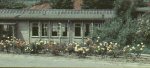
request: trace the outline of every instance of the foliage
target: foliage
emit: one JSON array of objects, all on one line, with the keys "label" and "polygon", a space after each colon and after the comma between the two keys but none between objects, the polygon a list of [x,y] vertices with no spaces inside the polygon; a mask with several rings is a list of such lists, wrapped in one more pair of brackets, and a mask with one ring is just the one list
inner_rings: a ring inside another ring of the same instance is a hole
[{"label": "foliage", "polygon": [[149,39],[150,41],[150,25],[149,21],[150,23],[150,18],[149,14],[145,14],[144,16],[140,17],[137,19],[138,29],[136,33],[139,40],[142,41],[147,44],[150,44]]},{"label": "foliage", "polygon": [[82,8],[85,9],[112,9],[114,7],[113,4],[113,2],[116,0],[83,0],[83,4]]},{"label": "foliage", "polygon": [[[97,29],[94,31],[96,35],[93,36],[100,36],[101,41],[114,41],[120,43],[122,45],[132,45],[136,44],[140,42],[148,43],[148,40],[150,39],[149,28],[150,30],[149,21],[149,17],[147,18],[143,18],[141,19],[143,23],[140,25],[136,23],[140,21],[136,21],[138,20],[132,16],[135,14],[133,14],[135,11],[135,7],[136,9],[137,4],[132,2],[129,0],[116,0],[115,3],[115,8],[113,8],[117,11],[118,15],[117,17],[108,22],[104,23],[100,29]],[[143,31],[138,33],[140,34],[137,34],[137,32],[138,29],[142,29],[139,31]],[[147,24],[146,22],[147,20]]]},{"label": "foliage", "polygon": [[52,7],[55,9],[73,9],[73,1],[71,0],[59,0],[55,1],[52,1],[53,5]]},{"label": "foliage", "polygon": [[22,3],[18,3],[6,1],[4,2],[0,2],[0,9],[20,9],[28,7],[24,4]]}]

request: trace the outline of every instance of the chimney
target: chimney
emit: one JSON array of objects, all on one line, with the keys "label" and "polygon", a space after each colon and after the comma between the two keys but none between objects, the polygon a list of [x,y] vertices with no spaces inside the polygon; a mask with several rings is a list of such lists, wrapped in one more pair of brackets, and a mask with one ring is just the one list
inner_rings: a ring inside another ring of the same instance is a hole
[{"label": "chimney", "polygon": [[81,10],[82,8],[82,6],[83,0],[73,0],[74,3],[73,4],[75,10]]}]

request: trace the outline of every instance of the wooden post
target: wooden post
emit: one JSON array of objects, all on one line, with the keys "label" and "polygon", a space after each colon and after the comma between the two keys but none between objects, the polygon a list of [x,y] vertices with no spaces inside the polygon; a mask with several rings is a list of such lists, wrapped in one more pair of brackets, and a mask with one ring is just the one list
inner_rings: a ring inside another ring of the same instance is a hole
[{"label": "wooden post", "polygon": [[82,32],[81,30],[82,34],[82,45],[84,45],[84,31],[85,33],[84,28],[84,24],[82,20],[82,27],[81,28]]},{"label": "wooden post", "polygon": [[31,43],[31,37],[32,33],[31,30],[32,30],[31,27],[32,29],[30,21],[28,21],[29,25],[29,43]]},{"label": "wooden post", "polygon": [[53,27],[49,24],[51,23],[49,20],[48,24],[47,28],[48,26],[48,40],[50,41],[51,32],[50,34],[51,31],[51,28],[49,27]]},{"label": "wooden post", "polygon": [[91,37],[93,37],[94,31],[94,25],[92,21],[91,26],[92,26],[91,33]]},{"label": "wooden post", "polygon": [[59,44],[61,44],[61,37],[62,31],[61,27],[62,23],[59,23]]},{"label": "wooden post", "polygon": [[14,42],[15,33],[14,30],[14,26],[16,25],[12,25],[12,36],[14,38],[12,38]]},{"label": "wooden post", "polygon": [[69,40],[69,43],[71,43],[70,36],[71,31],[70,33],[71,30],[70,29],[71,24],[70,26],[70,20],[68,20],[68,24],[67,25],[68,29],[67,30],[68,34],[69,38],[68,36]]}]

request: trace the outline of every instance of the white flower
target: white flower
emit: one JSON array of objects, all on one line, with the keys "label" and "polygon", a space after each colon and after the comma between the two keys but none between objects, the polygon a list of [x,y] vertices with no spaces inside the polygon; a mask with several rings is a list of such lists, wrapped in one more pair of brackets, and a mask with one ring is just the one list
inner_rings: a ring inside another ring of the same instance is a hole
[{"label": "white flower", "polygon": [[99,39],[101,37],[96,37]]},{"label": "white flower", "polygon": [[111,41],[110,44],[113,44]]},{"label": "white flower", "polygon": [[39,43],[36,43],[37,46]]},{"label": "white flower", "polygon": [[133,49],[135,49],[134,45],[132,48]]},{"label": "white flower", "polygon": [[78,43],[75,43],[76,46]]},{"label": "white flower", "polygon": [[132,51],[132,49],[129,50]]},{"label": "white flower", "polygon": [[143,45],[143,43],[140,44]]},{"label": "white flower", "polygon": [[143,48],[140,48],[140,50],[143,50]]},{"label": "white flower", "polygon": [[72,45],[72,43],[68,44],[71,45]]},{"label": "white flower", "polygon": [[109,50],[109,52],[112,52],[112,50]]},{"label": "white flower", "polygon": [[43,41],[40,41],[40,43],[43,43]]},{"label": "white flower", "polygon": [[104,50],[106,49],[102,48],[100,49]]},{"label": "white flower", "polygon": [[118,43],[115,43],[115,45],[118,45]]},{"label": "white flower", "polygon": [[142,47],[145,47],[145,45],[142,45]]},{"label": "white flower", "polygon": [[141,44],[136,45],[139,47],[140,45]]},{"label": "white flower", "polygon": [[53,44],[56,45],[57,43],[56,44],[55,40]]},{"label": "white flower", "polygon": [[99,43],[100,46],[102,46],[102,43]]},{"label": "white flower", "polygon": [[98,42],[99,42],[99,40],[95,41]]}]

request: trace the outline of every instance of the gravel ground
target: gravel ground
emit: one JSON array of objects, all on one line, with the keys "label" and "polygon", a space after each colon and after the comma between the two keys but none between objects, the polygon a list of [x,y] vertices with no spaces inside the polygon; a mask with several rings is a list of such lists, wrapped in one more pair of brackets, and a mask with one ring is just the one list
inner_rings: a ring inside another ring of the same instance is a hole
[{"label": "gravel ground", "polygon": [[130,68],[150,68],[150,63],[136,62],[126,62],[126,60],[122,59],[117,59],[119,58],[114,59],[110,58],[104,59],[96,57],[90,57],[85,59],[81,58],[80,58],[69,56],[66,58],[67,57],[57,56],[52,56],[44,55],[40,56],[36,55],[24,55],[8,54],[0,53],[0,67],[108,67],[127,68],[125,67]]}]

